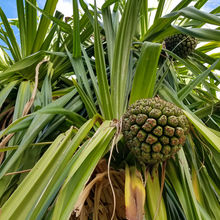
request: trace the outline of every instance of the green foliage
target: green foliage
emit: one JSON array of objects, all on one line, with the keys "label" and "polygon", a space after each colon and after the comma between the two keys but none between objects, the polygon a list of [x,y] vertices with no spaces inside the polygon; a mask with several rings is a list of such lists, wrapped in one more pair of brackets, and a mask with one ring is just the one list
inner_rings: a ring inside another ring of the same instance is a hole
[{"label": "green foliage", "polygon": [[[155,83],[156,81],[156,74],[158,63],[159,58],[162,46],[160,44],[147,42],[143,44],[142,51],[140,55],[135,74],[133,82],[132,87],[130,98],[130,104],[134,103],[136,100],[146,98],[150,98],[153,96]],[[148,80],[148,86],[146,86],[145,78],[149,79]],[[146,62],[150,64],[146,66]]]},{"label": "green foliage", "polygon": [[[125,163],[132,167],[136,164],[137,169],[141,170],[138,161],[134,161],[133,156],[128,150],[120,133],[120,120],[127,107],[138,99],[158,96],[182,108],[191,123],[191,127],[185,145],[175,158],[167,162],[166,174],[163,197],[159,216],[169,219],[220,219],[218,210],[220,193],[219,185],[220,161],[219,155],[220,145],[219,89],[220,79],[218,72],[220,68],[219,53],[212,51],[220,47],[219,35],[220,20],[218,14],[219,6],[210,13],[199,10],[208,0],[183,0],[171,10],[164,11],[170,1],[161,0],[151,9],[147,0],[107,0],[99,10],[96,4],[89,6],[82,0],[73,0],[73,16],[64,22],[64,15],[55,10],[58,0],[47,0],[43,9],[38,8],[35,0],[17,0],[18,20],[10,21],[0,7],[0,38],[5,45],[0,45],[0,201],[1,212],[0,219],[69,219],[86,186],[94,177],[93,173],[102,158],[108,159],[112,144],[118,143],[117,151],[113,149],[112,170],[116,168],[125,169]],[[163,41],[166,37],[176,33],[183,33],[196,37],[199,42],[206,41],[198,45],[194,53],[183,60],[172,51],[166,50],[163,46]],[[147,184],[146,188],[145,219],[152,219],[157,209],[154,197],[159,197],[161,177],[158,172],[153,174],[155,180],[143,177]],[[11,25],[19,27],[20,39],[16,38]],[[23,113],[27,107],[27,103],[31,104],[27,115]],[[36,68],[43,59],[49,60],[44,63]],[[210,24],[215,26],[211,29],[206,26]],[[141,174],[145,174],[143,167]],[[107,219],[111,218],[108,213]]]}]

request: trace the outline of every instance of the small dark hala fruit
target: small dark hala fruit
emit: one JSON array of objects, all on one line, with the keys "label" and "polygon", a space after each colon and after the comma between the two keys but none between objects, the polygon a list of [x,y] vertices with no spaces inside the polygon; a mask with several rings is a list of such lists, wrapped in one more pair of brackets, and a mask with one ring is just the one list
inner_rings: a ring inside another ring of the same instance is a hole
[{"label": "small dark hala fruit", "polygon": [[149,99],[142,99],[137,101],[128,108],[127,112],[123,115],[122,126],[122,132],[124,136],[125,142],[128,147],[133,153],[140,163],[149,164],[155,164],[160,162],[165,161],[175,154],[185,143],[186,138],[186,134],[189,128],[189,123],[186,117],[181,109],[173,104],[163,100],[157,97]]},{"label": "small dark hala fruit", "polygon": [[164,40],[166,49],[171,51],[175,53],[177,55],[182,58],[185,58],[191,54],[195,49],[197,45],[197,41],[194,37],[184,34],[176,34],[169,37],[168,37]]}]

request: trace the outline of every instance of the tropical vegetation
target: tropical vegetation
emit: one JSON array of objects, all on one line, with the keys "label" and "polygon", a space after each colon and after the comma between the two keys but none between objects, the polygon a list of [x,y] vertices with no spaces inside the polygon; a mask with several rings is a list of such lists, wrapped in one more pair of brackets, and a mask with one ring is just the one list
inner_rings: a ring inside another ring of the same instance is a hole
[{"label": "tropical vegetation", "polygon": [[[76,219],[144,219],[148,220],[163,219],[216,219],[220,219],[220,209],[219,205],[220,195],[220,114],[219,87],[220,53],[215,50],[220,47],[220,5],[209,13],[200,10],[209,0],[183,0],[165,13],[165,9],[173,0],[157,0],[157,7],[150,7],[148,0],[108,0],[99,8],[94,4],[89,5],[83,0],[73,0],[73,17],[66,17],[56,9],[58,0],[46,0],[44,8],[39,8],[36,0],[17,0],[17,8],[18,18],[10,21],[0,7],[0,37],[1,41],[0,50],[0,188],[0,219],[23,220],[51,219],[55,220]],[[181,108],[190,123],[185,145],[172,157],[164,162],[153,164],[142,164],[127,147],[122,131],[122,118],[128,107],[138,100],[153,97],[163,99]],[[180,33],[197,38],[198,44],[194,52],[184,59],[163,46],[165,38]],[[15,35],[14,28],[19,29],[19,40]]]}]

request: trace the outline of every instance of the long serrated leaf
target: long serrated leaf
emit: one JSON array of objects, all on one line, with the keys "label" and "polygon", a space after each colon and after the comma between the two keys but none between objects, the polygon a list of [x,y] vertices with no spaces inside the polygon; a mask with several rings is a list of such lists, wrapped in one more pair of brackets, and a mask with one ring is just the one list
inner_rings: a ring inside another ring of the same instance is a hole
[{"label": "long serrated leaf", "polygon": [[197,9],[193,7],[188,7],[184,8],[179,11],[181,15],[182,15],[189,18],[198,20],[203,22],[212,24],[216,25],[220,25],[220,18],[218,16],[202,11]]},{"label": "long serrated leaf", "polygon": [[[26,33],[25,31],[26,37],[26,54],[29,55],[31,54],[32,48],[34,44],[34,40],[36,35],[37,29],[37,10],[30,5],[26,2],[25,1],[25,6],[26,28]],[[36,6],[37,3],[36,0],[30,0],[31,3]]]},{"label": "long serrated leaf", "polygon": [[[53,24],[50,30],[50,31],[45,38],[43,43],[42,44],[40,48],[40,50],[48,50],[49,46],[50,46],[53,39],[55,33],[58,29],[58,26],[54,21]],[[61,12],[57,11],[56,10],[55,17],[57,18],[61,20],[62,20],[63,16],[63,14]]]},{"label": "long serrated leaf", "polygon": [[173,27],[181,32],[186,34],[189,35],[193,36],[197,38],[209,41],[219,41],[220,34],[220,30],[213,29],[199,28],[192,28],[190,29],[178,26],[173,25]]},{"label": "long serrated leaf", "polygon": [[188,6],[193,0],[183,0],[179,2],[179,4],[175,6],[172,10],[172,12],[178,11],[179,10],[183,8]]},{"label": "long serrated leaf", "polygon": [[164,49],[162,50],[164,50],[170,55],[176,59],[181,63],[184,65],[191,71],[195,74],[202,73],[202,70],[196,65],[194,65],[196,64],[188,61],[189,60],[183,59],[181,58],[171,51]]},{"label": "long serrated leaf", "polygon": [[85,62],[87,66],[88,70],[92,83],[94,90],[95,93],[99,104],[100,103],[101,103],[100,93],[97,81],[97,79],[94,73],[91,62],[90,61],[89,57],[86,51],[83,47],[82,45],[81,48],[85,61]]},{"label": "long serrated leaf", "polygon": [[[162,219],[166,220],[167,218],[166,208],[165,207],[164,201],[162,198],[161,201],[159,201],[160,197],[160,192],[161,190],[160,185],[158,171],[156,166],[155,168],[153,168],[151,175],[150,174],[147,178],[146,187],[146,195],[147,205],[150,212],[151,218],[151,219],[155,219],[159,220]],[[157,211],[158,207],[160,209]],[[160,205],[160,207],[157,206]],[[156,214],[156,218],[155,216]]]},{"label": "long serrated leaf", "polygon": [[[166,29],[170,28],[171,23],[177,18],[181,15],[194,19],[199,19],[197,20],[208,22],[212,24],[219,24],[219,19],[217,16],[204,12],[192,7],[188,7],[184,8],[183,7],[187,6],[192,0],[186,1],[188,0],[184,1],[181,1],[179,6],[173,9],[173,11],[169,14],[168,14],[161,18],[158,18],[154,23],[149,30],[142,39],[142,41],[145,40],[154,40],[159,37],[157,36],[167,30]],[[173,25],[173,27],[177,29],[177,30],[196,37],[209,40],[215,40],[219,39],[219,34],[217,30],[207,29],[203,29],[201,32],[200,28],[187,29],[185,28]],[[211,35],[214,35],[213,38],[211,38]],[[211,34],[207,33],[203,33],[205,31]]]},{"label": "long serrated leaf", "polygon": [[[55,150],[54,154],[59,152],[59,156],[56,158],[50,158],[52,167],[48,166],[44,166],[44,171],[50,174],[42,179],[40,176],[42,172],[39,174],[35,168],[25,180],[23,187],[27,187],[27,188],[31,193],[31,188],[28,184],[28,180],[31,178],[35,178],[35,182],[40,181],[39,186],[43,191],[41,192],[39,191],[35,193],[35,200],[30,209],[26,211],[26,215],[32,220],[38,219],[42,219],[42,215],[43,215],[53,199],[56,195],[61,185],[64,181],[68,174],[69,170],[74,162],[76,157],[72,156],[83,140],[87,135],[90,130],[96,121],[98,117],[96,115],[94,118],[87,121],[79,130],[74,137],[60,152]],[[38,167],[46,163],[47,163],[48,157],[49,152],[53,150],[50,147],[40,161],[35,165]],[[49,178],[47,177],[51,175],[50,181],[45,185],[44,178]],[[33,184],[32,187],[36,187]],[[56,161],[56,163],[53,162]],[[39,194],[37,194],[40,193],[40,197]]]},{"label": "long serrated leaf", "polygon": [[112,17],[111,13],[110,8],[106,7],[107,8],[102,8],[102,12],[103,22],[105,32],[106,40],[108,48],[108,54],[109,62],[110,70],[112,66],[113,54],[114,47],[115,41],[115,34],[112,21]]},{"label": "long serrated leaf", "polygon": [[[205,168],[203,168],[202,172],[200,169],[199,176],[200,176],[199,181],[200,181],[199,184],[203,191],[203,192],[205,199],[205,205],[206,211],[210,210],[213,215],[213,218],[218,219],[220,218],[220,212],[216,212],[217,209],[218,211],[219,202],[216,196],[216,191],[214,191],[213,188],[213,180],[211,180],[209,175],[208,174],[205,170]],[[218,187],[217,191],[219,189]],[[215,189],[216,190],[216,186]]]},{"label": "long serrated leaf", "polygon": [[4,137],[3,136],[8,134],[11,133],[21,130],[28,127],[33,119],[33,116],[29,115],[26,116],[22,117],[21,117],[13,122],[5,129],[0,132],[0,138]]},{"label": "long serrated leaf", "polygon": [[[44,140],[52,134],[54,134],[59,127],[61,125],[65,122],[66,118],[65,116],[58,115],[54,117],[54,118],[50,123],[51,126],[49,126],[43,135],[40,140]],[[79,112],[79,111],[84,109],[84,106],[79,96],[78,94],[77,96],[72,99],[64,108],[74,112]],[[78,90],[74,89],[76,93],[78,92],[76,91]]]},{"label": "long serrated leaf", "polygon": [[91,14],[87,5],[83,0],[79,0],[81,6],[88,18],[91,24],[94,25],[94,23],[93,16]]},{"label": "long serrated leaf", "polygon": [[[56,168],[56,163],[53,161],[58,158],[63,149],[65,149],[69,142],[71,137],[71,130],[69,130],[66,135],[62,134],[59,136],[57,138],[50,147],[49,149],[30,173],[25,180],[16,191],[4,205],[2,208],[1,218],[8,219],[15,217],[19,219],[25,219],[27,216],[30,209],[31,209],[35,202],[39,197],[41,193],[44,188],[48,183],[50,179],[53,174],[53,169],[55,165]],[[29,198],[28,200],[26,199],[29,194]],[[23,207],[21,211],[19,207]],[[61,162],[55,161],[59,164]],[[34,188],[34,195],[32,192]],[[32,195],[30,197],[30,192]]]},{"label": "long serrated leaf", "polygon": [[90,22],[88,23],[87,23],[84,29],[80,35],[81,43],[83,43],[88,39],[90,38],[93,33],[94,29],[93,30],[93,26]]},{"label": "long serrated leaf", "polygon": [[[189,171],[189,165],[186,159],[186,157],[182,148],[178,153],[179,161],[179,165],[181,172],[182,181],[184,186],[183,189],[185,192],[185,196],[189,198],[189,201],[187,201],[191,203],[186,205],[191,206],[192,210],[193,210],[193,214],[195,219],[201,219],[201,217],[198,205],[197,206],[197,201],[195,195],[192,185],[191,173]],[[183,180],[184,178],[184,182]]]},{"label": "long serrated leaf", "polygon": [[89,116],[89,117],[93,117],[96,113],[97,115],[97,111],[95,106],[93,102],[90,98],[90,96],[89,98],[81,87],[80,87],[75,79],[72,79],[75,87],[76,87],[77,90],[86,108],[87,112]]},{"label": "long serrated leaf", "polygon": [[6,32],[12,46],[12,49],[14,53],[15,57],[14,56],[15,61],[17,61],[21,59],[21,54],[20,49],[15,36],[13,31],[10,25],[6,16],[1,7],[0,8],[0,16],[4,25],[4,26],[6,30]]},{"label": "long serrated leaf", "polygon": [[80,87],[83,88],[84,85],[86,92],[89,97],[91,102],[95,105],[93,99],[92,91],[91,91],[89,83],[86,72],[84,67],[83,62],[81,57],[77,58],[72,57],[71,53],[68,51],[67,47],[65,47],[66,51],[72,66],[76,75],[76,77]]},{"label": "long serrated leaf", "polygon": [[73,57],[76,58],[80,57],[81,56],[80,41],[80,33],[79,28],[80,30],[79,21],[79,15],[78,4],[78,0],[72,0],[73,4],[73,15],[74,13],[73,22],[74,23],[73,30]]},{"label": "long serrated leaf", "polygon": [[107,79],[106,67],[105,62],[103,47],[101,41],[99,30],[97,13],[97,9],[95,7],[95,17],[94,21],[95,21],[94,25],[95,39],[95,60],[97,75],[98,82],[99,88],[100,99],[101,103],[99,103],[102,111],[103,116],[107,119],[111,119],[112,117],[112,106],[110,96],[109,87]]},{"label": "long serrated leaf", "polygon": [[0,79],[4,79],[5,77],[9,77],[10,75],[14,75],[14,73],[22,70],[40,61],[40,59],[42,59],[44,52],[42,51],[40,51],[36,53],[24,58],[13,64],[13,65],[2,72],[0,74]]},{"label": "long serrated leaf", "polygon": [[161,44],[146,42],[143,45],[140,57],[137,66],[133,82],[129,103],[130,104],[134,103],[136,100],[144,98],[148,98],[152,97],[156,80],[156,73],[158,62],[159,57],[162,46]]},{"label": "long serrated leaf", "polygon": [[19,23],[20,40],[21,44],[21,52],[23,57],[26,56],[26,23],[24,9],[24,4],[23,0],[18,0],[16,1],[17,3],[17,11]]},{"label": "long serrated leaf", "polygon": [[[209,64],[212,65],[216,60],[217,59],[213,58],[210,56],[200,51],[197,50],[193,53],[197,55],[198,55],[198,59],[201,61]],[[220,61],[215,67],[214,69],[219,69],[220,71]]]},{"label": "long serrated leaf", "polygon": [[[37,31],[32,50],[32,53],[36,52],[40,49],[42,45],[46,35],[48,31],[48,30],[51,20],[43,14],[40,20],[40,22]],[[47,15],[51,16],[50,19],[55,11],[58,0],[47,0],[43,11],[47,13]],[[56,21],[58,20],[60,19],[56,19]]]},{"label": "long serrated leaf", "polygon": [[35,114],[60,114],[64,115],[70,120],[75,123],[73,124],[80,127],[80,126],[87,120],[80,115],[74,112],[67,110],[63,108],[53,107],[55,108],[45,108],[36,112]]},{"label": "long serrated leaf", "polygon": [[51,64],[52,66],[51,62],[48,67],[48,72],[43,82],[43,84],[41,90],[41,95],[42,99],[41,97],[42,107],[43,107],[47,105],[52,102],[52,92],[51,79],[53,71]]},{"label": "long serrated leaf", "polygon": [[[54,17],[47,12],[48,11],[43,10],[38,7],[37,7],[28,0],[24,0],[34,8],[38,10],[48,19],[54,21],[54,23],[58,24],[63,30],[64,31],[67,33],[71,33],[71,29],[72,30],[70,26],[71,25],[69,25],[66,23],[55,17]],[[52,1],[54,0],[50,0]]]},{"label": "long serrated leaf", "polygon": [[111,78],[111,98],[113,109],[113,117],[119,119],[123,114],[127,104],[126,101],[127,97],[126,90],[127,86],[128,70],[128,65],[129,61],[131,44],[133,36],[135,32],[137,23],[138,15],[141,4],[141,0],[132,1],[134,0],[128,0],[126,4],[125,8],[118,30],[115,42],[114,53],[113,58]]},{"label": "long serrated leaf", "polygon": [[107,8],[113,4],[114,3],[118,2],[120,0],[106,0],[104,4],[103,4],[101,8],[102,10]]},{"label": "long serrated leaf", "polygon": [[19,81],[13,81],[6,86],[0,91],[0,108],[1,110],[2,105],[7,97],[10,93],[11,91],[18,82]]},{"label": "long serrated leaf", "polygon": [[178,166],[179,167],[174,166],[173,162],[171,161],[170,160],[167,164],[166,171],[168,177],[176,193],[184,211],[184,213],[188,219],[194,218],[199,220],[202,218],[198,218],[198,214],[196,217],[196,213],[193,212],[193,209],[194,203],[193,206],[190,200],[190,194],[187,186],[186,183],[185,175],[177,168],[181,168]]},{"label": "long serrated leaf", "polygon": [[214,41],[210,42],[209,42],[199,47],[196,51],[200,51],[204,53],[205,53],[214,49],[220,47],[220,42]]},{"label": "long serrated leaf", "polygon": [[87,181],[99,160],[108,146],[111,139],[114,134],[115,129],[110,126],[111,121],[105,121],[97,131],[93,137],[84,148],[82,152],[78,156],[75,162],[72,166],[68,176],[59,193],[57,201],[55,207],[52,219],[61,219],[63,220],[69,218],[75,203],[76,203],[78,197],[86,182]]},{"label": "long serrated leaf", "polygon": [[157,38],[158,34],[159,34],[165,30],[170,27],[171,23],[178,17],[178,12],[174,12],[162,17],[157,19],[156,21],[149,29],[141,39],[141,41],[145,41],[145,40],[149,41],[153,41],[156,36]]},{"label": "long serrated leaf", "polygon": [[158,18],[160,18],[162,14],[164,8],[165,0],[160,0],[157,8],[156,14],[154,19],[154,23]]},{"label": "long serrated leaf", "polygon": [[148,0],[143,0],[142,3],[141,9],[140,12],[140,16],[141,32],[141,40],[146,33],[148,29],[149,23],[148,13],[149,11],[148,4]]},{"label": "long serrated leaf", "polygon": [[220,59],[217,60],[210,66],[211,67],[199,75],[193,80],[190,82],[179,91],[178,94],[179,99],[182,100],[199,84],[208,76],[211,70],[213,70],[220,60]]},{"label": "long serrated leaf", "polygon": [[[13,122],[18,119],[21,118],[23,114],[24,108],[26,104],[30,99],[31,95],[31,85],[30,81],[22,81],[20,85],[18,91],[16,99],[14,111],[13,118]],[[9,142],[9,145],[14,145],[19,143],[15,142],[17,141],[20,135],[23,135],[20,133],[16,133],[11,139]],[[10,131],[10,132],[17,129],[16,127],[11,130]],[[18,128],[20,129],[20,125]],[[25,126],[24,124],[23,127]],[[11,123],[10,125],[12,125]]]},{"label": "long serrated leaf", "polygon": [[[48,115],[42,114],[44,115],[36,115],[33,120],[30,126],[24,136],[19,146],[19,147],[10,159],[8,162],[4,161],[0,168],[0,180],[4,175],[13,165],[16,161],[22,154],[28,146],[29,144],[33,142],[33,140],[37,137],[39,133],[53,117],[53,115],[47,114]],[[71,91],[71,92],[64,96],[58,99],[54,102],[48,105],[49,106],[51,107],[56,106],[62,107],[72,98],[75,93],[75,91]]]},{"label": "long serrated leaf", "polygon": [[204,137],[219,153],[220,151],[220,137],[219,137],[214,133],[207,127],[194,115],[193,115],[186,111],[184,111],[184,112],[188,118],[191,122],[196,128]]}]

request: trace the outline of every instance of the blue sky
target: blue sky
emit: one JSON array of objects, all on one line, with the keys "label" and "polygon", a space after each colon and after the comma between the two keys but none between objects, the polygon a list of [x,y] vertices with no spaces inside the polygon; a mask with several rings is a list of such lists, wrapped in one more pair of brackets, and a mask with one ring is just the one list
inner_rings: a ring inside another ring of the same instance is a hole
[{"label": "blue sky", "polygon": [[[16,0],[0,0],[0,7],[1,7],[8,18],[17,18]],[[45,0],[37,0],[38,5],[42,8],[43,7],[45,2],[47,1]]]},{"label": "blue sky", "polygon": [[209,12],[213,9],[219,6],[220,6],[220,1],[218,0],[208,0],[208,2],[204,5],[202,9],[205,11],[208,11]]},{"label": "blue sky", "polygon": [[[17,18],[17,13],[16,0],[0,0],[0,6],[6,15],[9,19],[12,18]],[[37,2],[40,8],[43,8],[46,1],[47,0],[37,0]],[[19,42],[19,32],[17,28],[12,26],[12,28],[14,31],[15,35]],[[2,42],[0,39],[0,44],[2,44]],[[1,18],[0,20],[1,22]]]},{"label": "blue sky", "polygon": [[8,18],[16,18],[17,16],[16,4],[16,0],[10,0],[6,1],[2,1],[0,2],[0,6],[3,10]]},{"label": "blue sky", "polygon": [[[1,7],[8,18],[17,18],[16,0],[0,0],[0,7]],[[59,10],[67,16],[71,16],[72,14],[72,6],[70,5],[72,1],[73,0],[58,0],[58,6],[57,4],[58,10]],[[220,5],[219,0],[208,0],[208,2],[203,6],[202,10],[209,12]],[[47,0],[37,0],[38,6],[41,8],[43,8],[46,1]],[[19,33],[17,29],[18,28],[13,27],[13,29],[15,33],[15,35],[19,42]],[[97,4],[102,4],[103,0],[96,0],[97,2]],[[86,0],[86,2],[93,2],[93,0]],[[1,44],[1,40],[0,42]]]},{"label": "blue sky", "polygon": [[[8,18],[16,18],[17,16],[16,4],[16,0],[0,0],[0,6],[3,10]],[[208,0],[208,1],[202,9],[205,11],[210,12],[212,9],[218,7],[216,6],[220,6],[219,0]],[[37,2],[40,8],[43,8],[44,4],[47,1],[45,0],[37,0]],[[63,0],[63,2],[70,2],[73,0]],[[97,0],[98,3],[99,0]]]}]

